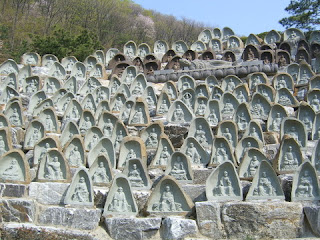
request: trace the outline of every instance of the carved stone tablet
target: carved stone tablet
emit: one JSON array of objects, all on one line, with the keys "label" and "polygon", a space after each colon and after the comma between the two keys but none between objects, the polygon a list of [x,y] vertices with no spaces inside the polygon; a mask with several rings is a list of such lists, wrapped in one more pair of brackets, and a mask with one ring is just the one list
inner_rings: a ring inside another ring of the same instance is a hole
[{"label": "carved stone tablet", "polygon": [[78,169],[78,170],[73,177],[72,180],[71,184],[68,189],[65,197],[64,202],[66,205],[81,206],[89,206],[93,207],[94,203],[94,198],[92,181],[90,176],[89,173],[86,168],[82,167]]},{"label": "carved stone tablet", "polygon": [[94,186],[108,186],[111,182],[113,180],[113,176],[112,167],[110,162],[106,155],[102,154],[103,155],[98,155],[94,162],[92,164],[89,170],[89,173],[91,177]]},{"label": "carved stone tablet", "polygon": [[193,174],[191,166],[190,159],[184,154],[180,152],[174,152],[171,156],[166,169],[165,174],[165,175],[169,175],[173,177],[180,182],[187,183],[192,183],[193,179]]},{"label": "carved stone tablet", "polygon": [[209,201],[220,200],[242,200],[242,189],[238,175],[234,166],[232,162],[226,161],[218,166],[209,176],[206,182],[206,196]]},{"label": "carved stone tablet", "polygon": [[9,151],[0,158],[0,182],[16,183],[29,184],[31,180],[30,177],[30,170],[29,165],[26,159],[24,153],[20,150],[17,149]]},{"label": "carved stone tablet", "polygon": [[123,173],[129,180],[132,188],[135,189],[139,190],[146,189],[150,189],[151,185],[151,180],[150,182],[149,176],[147,172],[146,166],[142,163],[140,159],[129,159],[126,164],[125,169],[124,167]]},{"label": "carved stone tablet", "polygon": [[48,150],[43,157],[39,165],[37,176],[37,181],[42,182],[70,182],[71,180],[71,176],[70,172],[69,165],[64,157],[64,156],[58,149],[54,148],[49,150]]},{"label": "carved stone tablet", "polygon": [[121,174],[119,174],[113,179],[111,187],[108,194],[104,208],[103,217],[107,217],[115,215],[135,216],[138,212],[138,208],[135,200],[132,193],[131,186],[129,182],[128,178]]},{"label": "carved stone tablet", "polygon": [[291,201],[316,201],[320,200],[319,182],[315,168],[313,167],[309,161],[305,161],[305,162],[301,164],[298,170],[295,174],[293,178],[291,197]]},{"label": "carved stone tablet", "polygon": [[251,200],[284,200],[285,197],[279,181],[275,172],[271,166],[268,162],[263,160],[260,164],[259,168],[257,170],[246,198],[246,201]]}]

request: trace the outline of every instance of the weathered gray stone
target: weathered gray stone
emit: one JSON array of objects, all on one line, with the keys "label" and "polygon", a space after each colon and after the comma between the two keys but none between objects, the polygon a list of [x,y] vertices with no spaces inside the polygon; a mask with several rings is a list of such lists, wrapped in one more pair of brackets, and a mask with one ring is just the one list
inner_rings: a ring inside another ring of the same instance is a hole
[{"label": "weathered gray stone", "polygon": [[70,184],[68,183],[47,182],[39,183],[41,182],[39,182],[31,182],[29,186],[29,197],[33,198],[34,199],[38,202],[42,204],[57,205],[63,204],[63,202],[66,192],[67,189]]},{"label": "weathered gray stone", "polygon": [[165,126],[165,134],[167,134],[172,143],[175,148],[180,148],[182,145],[184,141],[185,135],[187,135],[189,130],[188,127],[184,126],[168,125],[170,126]]},{"label": "weathered gray stone", "polygon": [[205,184],[208,177],[214,169],[194,169],[193,172],[194,177],[193,179],[193,183],[196,184]]},{"label": "weathered gray stone", "polygon": [[312,206],[305,206],[304,209],[303,209],[306,216],[306,218],[312,231],[316,236],[320,237],[320,220],[319,222],[320,214],[320,206],[310,205]]},{"label": "weathered gray stone", "polygon": [[140,218],[142,219],[136,218],[106,218],[105,223],[106,227],[109,234],[113,239],[126,239],[130,240],[130,239],[134,240],[143,239],[153,239],[158,232],[160,228],[161,222],[161,218]]},{"label": "weathered gray stone", "polygon": [[106,187],[102,188],[95,187],[93,188],[94,196],[94,205],[98,208],[104,208],[104,206],[106,199],[107,196],[109,191],[109,188]]},{"label": "weathered gray stone", "polygon": [[250,237],[251,238],[283,238],[290,239],[298,237],[302,229],[303,217],[303,208],[301,203],[295,203],[276,201],[261,201],[257,202],[233,202],[225,203],[222,209],[222,220],[228,239],[242,239]]},{"label": "weathered gray stone", "polygon": [[185,192],[191,199],[194,202],[198,202],[205,201],[207,200],[205,190],[205,185],[201,185],[185,184],[187,185],[182,185],[182,188]]},{"label": "weathered gray stone", "polygon": [[33,224],[27,223],[7,223],[0,226],[0,230],[2,233],[1,237],[4,239],[20,239],[22,235],[27,239],[69,239],[94,240],[98,240],[102,239],[107,240],[112,240],[108,235],[105,230],[99,227],[94,231],[75,230],[71,229],[60,228],[49,226],[37,226]]},{"label": "weathered gray stone", "polygon": [[223,204],[224,203],[214,202],[196,202],[195,204],[197,216],[197,222],[199,229],[200,233],[203,235],[213,239],[217,239],[224,238],[226,235],[223,225],[221,221],[221,208]]},{"label": "weathered gray stone", "polygon": [[57,226],[63,226],[69,228],[79,229],[86,230],[92,230],[96,228],[99,224],[102,211],[98,209],[75,208],[55,207],[57,206],[52,207],[40,206],[39,211],[38,217],[39,215],[38,224]]},{"label": "weathered gray stone", "polygon": [[196,236],[198,234],[198,230],[197,225],[195,220],[179,218],[180,217],[167,217],[162,221],[161,232],[161,238],[170,240],[177,239],[183,239],[186,237]]},{"label": "weathered gray stone", "polygon": [[133,195],[136,201],[137,207],[138,205],[139,214],[142,215],[143,215],[143,211],[146,204],[151,193],[150,191],[145,191],[147,190],[143,191],[142,190],[138,191],[133,191]]},{"label": "weathered gray stone", "polygon": [[287,201],[291,201],[291,192],[292,188],[293,176],[292,174],[282,174],[284,175],[279,175],[278,177],[285,196],[285,200]]},{"label": "weathered gray stone", "polygon": [[36,217],[36,209],[35,202],[32,200],[20,199],[1,199],[0,202],[0,222],[34,222]]},{"label": "weathered gray stone", "polygon": [[0,197],[14,197],[19,198],[24,197],[27,191],[27,186],[22,184],[12,184],[8,183],[4,184],[5,183],[0,183]]}]

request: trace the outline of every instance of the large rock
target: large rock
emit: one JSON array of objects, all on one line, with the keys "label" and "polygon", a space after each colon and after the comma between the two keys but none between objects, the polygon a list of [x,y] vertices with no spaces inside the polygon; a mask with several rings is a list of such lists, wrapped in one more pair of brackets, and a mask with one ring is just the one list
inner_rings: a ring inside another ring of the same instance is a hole
[{"label": "large rock", "polygon": [[98,209],[74,208],[57,207],[51,206],[53,207],[40,206],[39,209],[38,219],[38,223],[42,225],[63,226],[69,228],[87,230],[92,230],[98,227],[100,220],[102,211]]},{"label": "large rock", "polygon": [[154,239],[160,228],[161,222],[161,218],[106,218],[105,223],[107,230],[112,239],[120,240],[125,239],[130,240],[130,239],[134,240],[145,239]]},{"label": "large rock", "polygon": [[212,172],[215,169],[193,169],[193,183],[196,184],[205,184],[208,177]]},{"label": "large rock", "polygon": [[244,239],[249,237],[252,238],[285,238],[287,239],[299,237],[302,229],[303,217],[303,208],[301,203],[297,203],[274,201],[269,202],[265,201],[259,202],[233,202],[225,203],[222,208],[222,221],[228,238]]},{"label": "large rock", "polygon": [[27,223],[7,223],[0,226],[1,237],[4,239],[57,239],[92,240],[112,240],[105,231],[104,229],[100,228],[94,231],[90,231],[78,230],[71,229],[42,226],[38,226],[33,224]]},{"label": "large rock", "polygon": [[205,201],[207,200],[205,192],[205,185],[199,185],[189,184],[185,184],[187,185],[182,185],[182,188],[186,194],[190,197],[193,202],[198,202]]},{"label": "large rock", "polygon": [[34,199],[38,202],[42,204],[51,205],[56,205],[63,204],[63,202],[66,192],[67,189],[70,184],[68,183],[47,182],[42,183],[38,182],[31,182],[29,186],[29,197],[33,198]]},{"label": "large rock", "polygon": [[304,208],[304,212],[306,216],[306,218],[312,231],[316,236],[320,237],[320,220],[319,222],[320,216],[320,206],[311,205],[310,203],[310,206],[305,206]]},{"label": "large rock", "polygon": [[0,184],[0,197],[4,197],[19,198],[25,197],[25,196],[27,192],[27,185],[21,184],[2,183],[0,183]]},{"label": "large rock", "polygon": [[195,220],[188,219],[184,219],[179,217],[167,217],[162,221],[161,232],[161,237],[164,239],[172,240],[179,239],[185,239],[185,237],[190,237],[197,236],[198,232],[198,230],[197,225]]},{"label": "large rock", "polygon": [[224,203],[214,202],[210,202],[212,201],[208,202],[197,202],[195,203],[197,218],[197,222],[199,229],[200,233],[203,235],[213,239],[218,239],[223,238],[226,234],[223,225],[221,221],[221,208],[223,204]]},{"label": "large rock", "polygon": [[35,202],[32,200],[20,199],[0,199],[0,222],[20,222],[18,223],[34,222],[36,217],[36,209]]}]

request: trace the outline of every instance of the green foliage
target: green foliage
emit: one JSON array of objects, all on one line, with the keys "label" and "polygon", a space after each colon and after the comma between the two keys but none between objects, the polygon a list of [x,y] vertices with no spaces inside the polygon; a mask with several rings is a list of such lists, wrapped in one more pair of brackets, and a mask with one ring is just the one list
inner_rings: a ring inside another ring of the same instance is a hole
[{"label": "green foliage", "polygon": [[283,18],[278,22],[285,27],[296,27],[302,29],[310,30],[314,30],[320,22],[319,13],[320,15],[320,1],[318,0],[291,0],[290,4],[284,9],[291,15],[291,16],[284,18]]},{"label": "green foliage", "polygon": [[56,55],[60,59],[69,55],[75,56],[78,60],[82,61],[95,50],[102,49],[101,45],[97,38],[97,36],[93,33],[88,32],[87,30],[83,30],[80,34],[76,35],[71,34],[62,29],[59,29],[54,31],[52,35],[46,36],[33,35],[32,37],[33,41],[32,46],[32,51],[38,52],[41,55],[48,54],[52,54]]}]

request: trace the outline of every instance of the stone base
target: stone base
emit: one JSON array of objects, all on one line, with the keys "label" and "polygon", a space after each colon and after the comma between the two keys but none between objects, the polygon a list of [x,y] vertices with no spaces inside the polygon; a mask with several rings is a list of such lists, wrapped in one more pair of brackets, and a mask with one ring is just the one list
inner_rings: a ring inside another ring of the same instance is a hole
[{"label": "stone base", "polygon": [[215,169],[193,169],[193,173],[194,177],[193,182],[195,184],[206,184],[206,181],[208,177],[212,172]]},{"label": "stone base", "polygon": [[68,188],[70,184],[68,183],[46,182],[42,183],[38,182],[31,182],[29,186],[29,197],[33,198],[33,199],[42,204],[49,205],[58,205],[63,204],[64,199],[67,189]]},{"label": "stone base", "polygon": [[207,200],[206,195],[206,190],[205,185],[199,185],[189,184],[185,184],[187,185],[182,185],[182,188],[184,191],[191,199],[194,203],[197,202],[205,201]]},{"label": "stone base", "polygon": [[22,223],[35,222],[36,214],[36,206],[34,201],[32,200],[23,199],[19,198],[20,199],[0,199],[0,223],[7,222],[17,222]]},{"label": "stone base", "polygon": [[102,212],[98,209],[75,208],[55,207],[50,207],[40,206],[38,214],[38,224],[43,225],[60,226],[69,228],[85,230],[92,230],[98,227],[100,220]]},{"label": "stone base", "polygon": [[312,231],[312,233],[318,237],[320,237],[320,223],[319,218],[320,220],[320,206],[312,205],[304,207],[304,212],[306,216],[306,220],[308,223]]},{"label": "stone base", "polygon": [[278,202],[264,202],[232,202],[224,204],[222,211],[222,221],[228,238],[233,238],[242,239],[250,237],[257,238],[288,238],[286,239],[297,238],[301,234],[303,219],[302,203]]},{"label": "stone base", "polygon": [[1,197],[20,198],[25,197],[27,192],[27,186],[28,185],[20,184],[1,183],[0,184],[0,197]]},{"label": "stone base", "polygon": [[199,229],[202,234],[208,237],[213,238],[241,239],[252,238],[260,239],[277,238],[281,238],[290,239],[299,237],[301,235],[303,226],[303,208],[301,203],[296,203],[277,201],[259,201],[255,202],[229,202],[225,203],[211,202],[200,202],[196,203],[197,220]]},{"label": "stone base", "polygon": [[167,217],[162,221],[161,232],[161,238],[164,239],[172,240],[179,239],[184,239],[187,237],[194,237],[198,235],[198,228],[195,220],[179,218],[180,217]]},{"label": "stone base", "polygon": [[69,239],[102,240],[100,239],[108,240],[112,240],[105,231],[105,230],[99,227],[94,231],[74,230],[69,229],[52,227],[42,226],[37,226],[33,224],[28,223],[23,224],[19,223],[9,223],[5,224],[0,227],[1,237],[4,239]]},{"label": "stone base", "polygon": [[105,223],[107,231],[112,239],[121,240],[125,239],[129,240],[150,239],[157,239],[157,233],[158,235],[161,223],[161,218],[106,218]]}]

